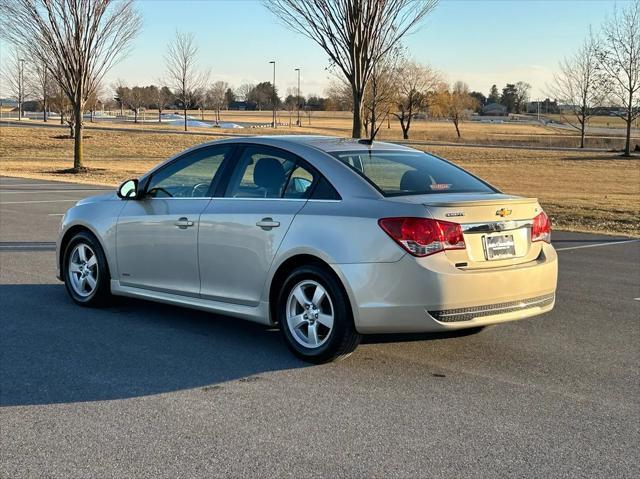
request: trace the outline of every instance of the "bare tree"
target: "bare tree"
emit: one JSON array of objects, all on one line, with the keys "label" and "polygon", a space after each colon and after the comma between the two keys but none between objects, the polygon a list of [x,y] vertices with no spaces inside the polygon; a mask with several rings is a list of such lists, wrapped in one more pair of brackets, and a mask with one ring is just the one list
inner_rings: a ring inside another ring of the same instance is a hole
[{"label": "bare tree", "polygon": [[586,129],[591,117],[596,114],[598,108],[603,105],[607,95],[606,86],[598,64],[598,55],[599,47],[596,39],[591,33],[580,48],[572,57],[563,59],[559,65],[559,72],[554,75],[553,82],[549,88],[551,96],[565,104],[565,108],[569,109],[571,116],[566,116],[561,112],[563,119],[573,127],[580,131],[581,138],[580,143],[580,148],[585,148]]},{"label": "bare tree", "polygon": [[100,84],[95,91],[90,94],[85,103],[86,107],[90,114],[90,122],[94,122],[95,113],[98,108],[102,105],[102,101],[100,98],[102,94],[102,88]]},{"label": "bare tree", "polygon": [[639,96],[640,88],[640,1],[636,0],[622,11],[615,9],[612,17],[608,19],[603,27],[603,40],[599,53],[600,66],[609,78],[610,95],[615,104],[622,107],[623,113],[619,115],[626,123],[626,136],[624,152],[624,156],[630,156],[631,128],[633,121],[640,116],[640,100]]},{"label": "bare tree", "polygon": [[294,87],[288,87],[286,96],[284,102],[284,108],[288,111],[289,115],[289,126],[293,125],[293,113],[299,108],[300,104],[300,99],[297,94],[297,89]]},{"label": "bare tree", "polygon": [[47,68],[47,63],[37,60],[28,64],[28,69],[29,73],[30,89],[33,93],[33,95],[40,98],[43,114],[43,121],[47,123],[48,119],[49,97],[51,93],[53,85],[53,82]]},{"label": "bare tree", "polygon": [[236,95],[243,101],[249,101],[249,97],[255,87],[255,85],[251,83],[243,83],[238,87],[236,91]]},{"label": "bare tree", "polygon": [[23,106],[26,96],[30,95],[32,84],[31,70],[25,68],[25,57],[24,52],[15,47],[8,56],[6,62],[3,66],[0,75],[3,85],[3,89],[8,92],[11,98],[15,99],[18,103],[18,119],[22,121],[23,111]]},{"label": "bare tree", "polygon": [[364,129],[369,140],[373,141],[384,121],[388,119],[392,111],[395,107],[395,100],[397,96],[397,82],[395,77],[396,71],[396,55],[389,55],[382,59],[375,65],[368,83],[365,89],[362,104]]},{"label": "bare tree", "polygon": [[458,138],[462,138],[459,125],[461,121],[468,117],[469,113],[475,108],[477,100],[470,95],[468,85],[458,80],[451,89],[445,82],[440,85],[430,106],[430,112],[433,116],[448,119],[454,124]]},{"label": "bare tree", "polygon": [[[53,82],[49,98],[50,109],[60,114],[60,124],[64,125],[66,119],[71,118],[71,108],[70,103],[64,92],[57,82]],[[70,138],[73,138],[73,124],[71,124],[70,133]]]},{"label": "bare tree", "polygon": [[353,119],[352,136],[359,139],[362,134],[362,101],[366,87],[375,65],[398,44],[403,37],[414,29],[424,17],[434,9],[439,0],[263,0],[266,6],[287,26],[293,30],[306,36],[314,41],[326,52],[334,66],[341,71],[352,90],[353,106]]},{"label": "bare tree", "polygon": [[197,63],[198,59],[198,48],[193,34],[176,31],[175,39],[169,44],[165,57],[165,61],[168,75],[167,80],[172,88],[176,99],[181,105],[183,109],[184,119],[184,130],[187,131],[187,110],[193,99],[194,94],[200,89],[204,88],[206,81],[206,75],[199,71]]},{"label": "bare tree", "polygon": [[204,86],[207,82],[205,79],[203,86],[200,87],[192,91],[190,97],[190,104],[196,107],[200,111],[201,115],[201,120],[204,121],[204,112],[207,105],[207,94],[206,87]]},{"label": "bare tree", "polygon": [[413,61],[403,61],[397,68],[396,78],[398,91],[396,102],[397,111],[392,114],[400,121],[404,139],[409,139],[409,131],[411,126],[411,122],[418,113],[427,106],[427,92],[434,90],[440,80],[440,75],[429,67],[423,66]]},{"label": "bare tree", "polygon": [[82,115],[86,100],[94,92],[106,73],[127,51],[141,24],[140,17],[133,5],[133,0],[74,0],[0,0],[0,13],[8,20],[3,23],[3,35],[27,53],[32,60],[46,62],[49,72],[56,80],[69,99],[74,111],[74,170],[78,172],[83,167]]},{"label": "bare tree", "polygon": [[114,94],[114,99],[117,103],[119,107],[120,111],[120,116],[123,117],[124,115],[124,108],[128,101],[127,96],[130,90],[125,81],[119,78],[112,86]]},{"label": "bare tree", "polygon": [[344,79],[333,78],[326,89],[325,94],[330,105],[331,109],[341,111],[352,111],[353,108],[352,101],[353,100],[350,86]]},{"label": "bare tree", "polygon": [[520,81],[515,84],[515,107],[516,113],[522,113],[525,106],[529,99],[529,94],[531,87],[530,83]]},{"label": "bare tree", "polygon": [[141,109],[147,107],[151,101],[150,94],[148,87],[144,87],[134,86],[125,93],[124,100],[129,108],[134,112],[134,123],[138,123],[138,117]]},{"label": "bare tree", "polygon": [[208,90],[206,96],[206,101],[209,106],[214,110],[216,115],[215,119],[216,123],[219,123],[221,119],[220,116],[220,110],[227,106],[227,98],[226,93],[229,88],[229,83],[222,81],[216,81]]},{"label": "bare tree", "polygon": [[[173,94],[168,87],[164,86],[160,87],[154,87],[151,91],[152,100],[154,104],[158,111],[158,122],[162,122],[162,112],[170,105],[174,98]],[[158,84],[161,85],[163,82],[163,80],[158,80]]]}]

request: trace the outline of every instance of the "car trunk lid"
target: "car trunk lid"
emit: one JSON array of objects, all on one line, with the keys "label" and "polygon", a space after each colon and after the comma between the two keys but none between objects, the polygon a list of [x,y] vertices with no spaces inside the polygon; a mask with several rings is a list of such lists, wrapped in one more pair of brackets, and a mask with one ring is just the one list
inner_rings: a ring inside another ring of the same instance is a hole
[{"label": "car trunk lid", "polygon": [[541,249],[541,242],[531,242],[531,227],[534,219],[542,210],[537,199],[501,194],[474,194],[468,193],[450,194],[435,194],[397,197],[393,200],[424,205],[429,215],[435,219],[462,224],[466,249],[448,250],[444,253],[458,267],[464,269],[495,268],[515,265],[535,260],[539,256]]}]

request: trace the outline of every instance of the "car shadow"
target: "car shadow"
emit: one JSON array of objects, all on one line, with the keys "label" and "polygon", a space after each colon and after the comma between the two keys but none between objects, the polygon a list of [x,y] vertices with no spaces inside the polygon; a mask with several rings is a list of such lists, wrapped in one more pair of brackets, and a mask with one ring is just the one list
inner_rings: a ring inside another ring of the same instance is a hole
[{"label": "car shadow", "polygon": [[310,365],[297,359],[288,351],[277,330],[233,318],[132,299],[114,298],[113,306],[103,309],[84,308],[73,304],[60,284],[25,284],[21,285],[0,285],[0,406],[46,404],[131,398],[191,388],[204,387],[265,372],[305,367]]}]

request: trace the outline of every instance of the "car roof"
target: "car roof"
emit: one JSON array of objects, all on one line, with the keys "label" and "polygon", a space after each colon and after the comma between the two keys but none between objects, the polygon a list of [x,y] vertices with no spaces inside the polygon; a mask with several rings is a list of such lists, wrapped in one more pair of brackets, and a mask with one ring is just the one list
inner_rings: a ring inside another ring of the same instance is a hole
[{"label": "car roof", "polygon": [[371,149],[382,150],[396,150],[400,149],[407,150],[413,149],[400,145],[391,143],[355,139],[316,135],[264,135],[242,138],[246,142],[268,140],[272,144],[278,143],[285,147],[288,144],[304,145],[310,147],[329,153],[339,151],[351,151]]}]

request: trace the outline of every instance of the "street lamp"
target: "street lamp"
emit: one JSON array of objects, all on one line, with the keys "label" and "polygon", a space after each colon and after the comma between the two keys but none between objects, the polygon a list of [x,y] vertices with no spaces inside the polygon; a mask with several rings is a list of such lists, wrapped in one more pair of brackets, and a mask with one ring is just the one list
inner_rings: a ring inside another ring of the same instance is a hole
[{"label": "street lamp", "polygon": [[19,57],[18,62],[20,63],[19,70],[18,95],[19,121],[23,120],[22,119],[22,111],[23,107],[22,106],[23,102],[24,90],[24,64],[25,60]]},{"label": "street lamp", "polygon": [[300,68],[295,68],[297,69],[293,70],[297,72],[297,125],[301,127],[300,108],[300,78]]},{"label": "street lamp", "polygon": [[273,85],[272,83],[273,91],[273,99],[272,97],[273,104],[273,108],[272,127],[276,129],[276,89],[275,85],[276,79],[276,63],[275,61],[271,61],[268,63],[273,64]]}]

